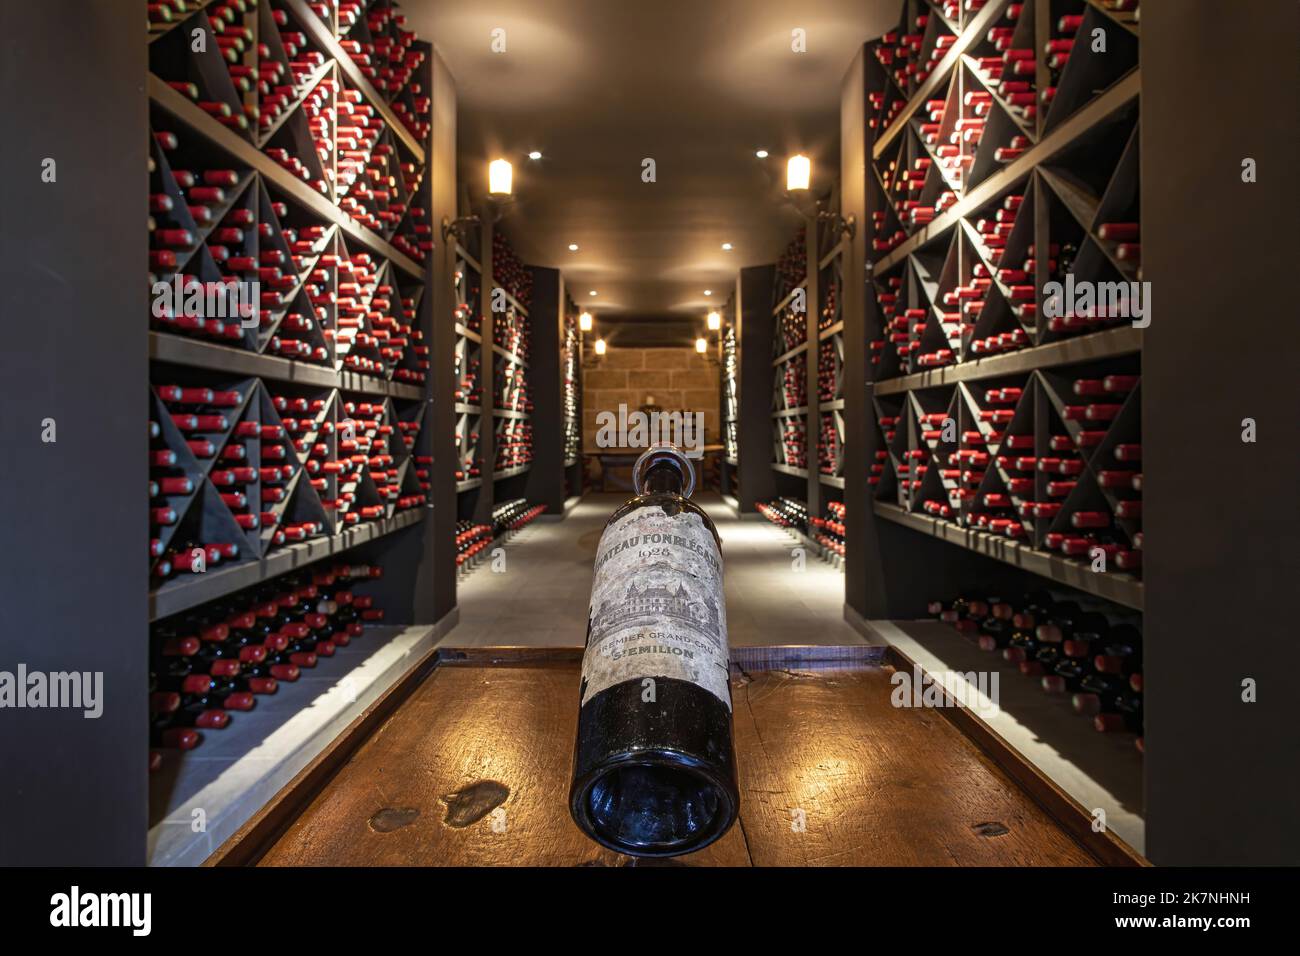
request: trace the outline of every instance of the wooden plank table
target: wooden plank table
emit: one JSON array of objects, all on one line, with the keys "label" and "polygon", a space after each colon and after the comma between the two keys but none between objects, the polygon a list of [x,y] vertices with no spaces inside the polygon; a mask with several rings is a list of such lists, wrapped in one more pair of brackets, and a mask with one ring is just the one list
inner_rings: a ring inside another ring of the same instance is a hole
[{"label": "wooden plank table", "polygon": [[[734,724],[742,811],[733,829],[710,848],[668,861],[636,861],[634,865],[916,865],[1096,865],[1099,860],[951,723],[933,709],[894,708],[885,647],[733,648]],[[633,864],[631,859],[597,846],[572,824],[567,805],[578,696],[580,649],[483,649],[449,650],[437,668],[313,792],[281,795],[301,805],[275,833],[237,835],[211,862],[256,859],[263,865],[394,866],[465,865],[616,866]],[[262,841],[253,853],[239,842]]]}]

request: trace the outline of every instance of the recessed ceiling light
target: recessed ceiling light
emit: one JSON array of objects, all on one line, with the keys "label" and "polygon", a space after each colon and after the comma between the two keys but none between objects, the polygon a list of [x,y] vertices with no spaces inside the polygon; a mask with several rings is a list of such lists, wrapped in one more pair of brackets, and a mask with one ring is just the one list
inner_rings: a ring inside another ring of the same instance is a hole
[{"label": "recessed ceiling light", "polygon": [[720,248],[725,251],[730,251],[733,247],[732,243],[728,242],[723,242]]},{"label": "recessed ceiling light", "polygon": [[590,290],[588,295],[593,297],[598,295],[596,290]]},{"label": "recessed ceiling light", "polygon": [[707,289],[702,293],[706,296],[710,296],[712,295],[712,291]]},{"label": "recessed ceiling light", "polygon": [[574,252],[578,251],[579,247],[577,243],[570,243],[568,246],[569,251]]},{"label": "recessed ceiling light", "polygon": [[757,158],[762,159],[767,158],[769,154],[767,150],[763,149],[758,149],[755,154]]},{"label": "recessed ceiling light", "polygon": [[528,158],[531,160],[538,160],[542,158],[542,152],[535,150],[528,152]]}]

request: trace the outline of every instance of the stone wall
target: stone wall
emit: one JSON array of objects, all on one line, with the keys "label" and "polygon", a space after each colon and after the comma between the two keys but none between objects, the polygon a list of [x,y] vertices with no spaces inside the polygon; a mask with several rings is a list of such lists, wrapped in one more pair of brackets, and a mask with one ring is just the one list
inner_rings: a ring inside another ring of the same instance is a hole
[{"label": "stone wall", "polygon": [[706,444],[715,444],[721,441],[719,402],[720,370],[713,354],[701,355],[692,348],[618,348],[611,346],[604,356],[598,356],[589,348],[584,356],[583,429],[583,449],[594,449],[597,428],[596,415],[603,410],[617,414],[620,403],[626,404],[630,413],[646,404],[649,397],[666,412],[679,410],[704,412]]}]

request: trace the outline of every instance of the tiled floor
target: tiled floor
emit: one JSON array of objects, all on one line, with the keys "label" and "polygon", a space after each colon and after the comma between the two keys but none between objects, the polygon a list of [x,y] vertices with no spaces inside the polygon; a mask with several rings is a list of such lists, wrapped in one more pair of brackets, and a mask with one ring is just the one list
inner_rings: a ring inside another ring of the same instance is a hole
[{"label": "tiled floor", "polygon": [[[562,520],[540,519],[517,534],[505,545],[505,571],[494,574],[489,559],[459,582],[459,623],[442,643],[447,646],[525,645],[530,646],[583,646],[594,557],[605,521],[624,498],[615,494],[589,494]],[[801,571],[794,570],[794,540],[765,521],[750,516],[741,521],[716,495],[697,496],[714,521],[723,542],[729,637],[732,646],[796,644],[863,644],[863,638],[843,621],[843,576],[810,552]]]}]

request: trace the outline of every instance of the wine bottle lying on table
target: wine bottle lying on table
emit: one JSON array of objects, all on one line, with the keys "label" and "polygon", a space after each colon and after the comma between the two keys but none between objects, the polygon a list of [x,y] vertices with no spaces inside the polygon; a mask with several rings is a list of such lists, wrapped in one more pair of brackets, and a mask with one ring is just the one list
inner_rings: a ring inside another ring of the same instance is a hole
[{"label": "wine bottle lying on table", "polygon": [[635,496],[613,513],[606,526],[597,552],[584,660],[570,809],[577,826],[602,845],[633,856],[672,856],[700,849],[722,836],[734,822],[739,806],[733,743],[728,649],[720,541],[710,517],[690,499],[696,480],[688,457],[672,445],[655,445],[642,454],[633,469]]}]

